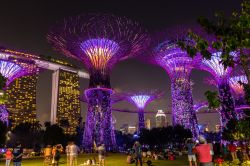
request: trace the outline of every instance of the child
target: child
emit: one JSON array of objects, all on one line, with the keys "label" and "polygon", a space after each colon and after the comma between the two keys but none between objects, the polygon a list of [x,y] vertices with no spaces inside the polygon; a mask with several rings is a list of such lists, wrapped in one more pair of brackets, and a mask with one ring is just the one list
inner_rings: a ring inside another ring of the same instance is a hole
[{"label": "child", "polygon": [[8,148],[5,154],[6,158],[6,166],[10,166],[10,164],[12,157],[13,157],[12,152],[10,148]]}]

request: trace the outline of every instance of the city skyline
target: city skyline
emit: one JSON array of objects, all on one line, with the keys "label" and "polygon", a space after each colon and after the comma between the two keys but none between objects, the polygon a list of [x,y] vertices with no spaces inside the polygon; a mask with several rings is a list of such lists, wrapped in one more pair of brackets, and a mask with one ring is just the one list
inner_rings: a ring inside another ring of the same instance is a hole
[{"label": "city skyline", "polygon": [[[81,68],[84,68],[80,64],[53,51],[49,45],[46,42],[45,36],[48,31],[48,27],[52,25],[57,20],[59,20],[69,15],[79,14],[83,12],[93,12],[102,8],[101,12],[107,12],[131,17],[140,21],[150,30],[161,29],[180,23],[190,22],[194,23],[199,15],[212,16],[215,9],[224,9],[228,12],[236,6],[236,2],[223,1],[215,5],[211,3],[210,9],[207,7],[210,3],[206,2],[202,3],[194,0],[187,8],[187,9],[174,3],[165,7],[166,14],[160,11],[162,8],[160,3],[150,9],[150,4],[146,3],[140,10],[139,4],[135,4],[135,7],[132,7],[131,13],[126,11],[129,5],[124,6],[116,3],[111,7],[106,4],[100,4],[102,7],[96,6],[90,3],[76,2],[68,7],[66,3],[61,3],[58,8],[53,8],[54,5],[48,6],[46,11],[46,5],[42,4],[29,4],[24,3],[20,6],[16,4],[12,6],[15,12],[8,13],[3,8],[0,18],[5,23],[0,29],[0,41],[1,45],[45,55],[50,55],[75,63]],[[147,107],[146,110],[156,110],[161,109],[165,110],[171,107],[170,80],[165,71],[158,67],[143,63],[135,59],[122,62],[115,66],[114,70],[111,74],[111,83],[115,90],[121,91],[149,89],[150,90],[158,87],[166,93],[163,98],[154,102]],[[43,122],[49,120],[48,113],[50,111],[51,87],[51,71],[44,71],[39,74],[37,97],[38,119]],[[203,83],[203,79],[210,74],[196,70],[191,73],[191,79],[194,83],[193,88],[193,94],[195,103],[198,99],[205,100],[204,93],[205,89],[217,89]],[[118,122],[118,127],[128,119],[135,123],[137,118],[134,115],[114,112],[114,114]],[[124,102],[114,107],[133,109],[134,107]],[[81,94],[85,88],[86,89],[88,82],[81,79]],[[86,105],[82,103],[82,113],[85,120]],[[21,23],[17,20],[23,20],[18,30],[14,28],[16,23],[17,24]],[[30,13],[34,12],[34,18],[30,17]],[[147,8],[152,15],[146,14]],[[196,10],[196,12],[187,12]],[[84,6],[81,8],[76,6]],[[156,12],[158,8],[160,12]],[[149,21],[145,21],[147,17]],[[169,20],[165,22],[162,20]],[[121,9],[121,12],[117,12]],[[49,21],[43,21],[47,19]],[[8,5],[6,4],[1,7]],[[227,3],[227,5],[222,4]],[[161,22],[157,24],[156,22]]]}]

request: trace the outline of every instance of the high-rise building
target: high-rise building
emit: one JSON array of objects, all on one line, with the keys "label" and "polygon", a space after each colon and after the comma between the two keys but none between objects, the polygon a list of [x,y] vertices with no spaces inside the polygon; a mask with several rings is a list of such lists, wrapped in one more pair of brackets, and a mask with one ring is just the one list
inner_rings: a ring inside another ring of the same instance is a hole
[{"label": "high-rise building", "polygon": [[53,124],[57,123],[59,126],[63,128],[65,133],[71,135],[76,134],[76,129],[79,124],[79,120],[81,116],[80,109],[80,92],[79,77],[77,73],[72,72],[60,69],[53,73],[52,80],[52,91],[51,122]]},{"label": "high-rise building", "polygon": [[151,123],[150,119],[146,119],[145,125],[146,129],[150,130],[151,128]]},{"label": "high-rise building", "polygon": [[155,117],[156,119],[156,128],[162,127],[166,127],[167,126],[167,122],[166,115],[163,111],[164,110],[158,110],[158,111]]},{"label": "high-rise building", "polygon": [[28,122],[33,123],[37,121],[36,114],[36,86],[38,78],[37,74],[29,76],[24,76],[13,81],[7,88],[6,93],[8,97],[7,104],[6,102],[6,107],[8,110],[10,114],[9,115],[10,124],[12,129],[18,124]]}]

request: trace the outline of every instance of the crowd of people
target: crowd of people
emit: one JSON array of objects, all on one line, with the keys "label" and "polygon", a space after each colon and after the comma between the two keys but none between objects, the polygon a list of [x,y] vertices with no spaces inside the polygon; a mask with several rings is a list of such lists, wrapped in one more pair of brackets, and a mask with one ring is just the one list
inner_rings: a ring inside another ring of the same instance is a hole
[{"label": "crowd of people", "polygon": [[[185,145],[189,162],[189,166],[211,166],[216,165],[221,166],[225,160],[231,160],[233,161],[238,159],[245,160],[249,160],[250,152],[247,142],[227,142],[213,143],[207,142],[204,137],[200,136],[197,141],[191,140],[193,139],[188,139]],[[167,149],[160,151],[152,151],[143,147],[137,140],[133,146],[132,151],[129,152],[127,158],[127,164],[133,164],[142,166],[144,163],[150,166],[152,165],[152,160],[175,160],[177,152],[169,149]],[[53,146],[48,145],[43,151],[44,157],[44,163],[50,165],[54,166],[58,166],[61,155],[63,151],[63,146],[60,144]],[[9,148],[5,151],[6,161],[6,166],[10,166],[11,161],[13,161],[13,166],[21,166],[22,160],[24,154],[23,149],[20,143],[17,143],[13,149]],[[80,151],[79,147],[73,142],[69,142],[65,149],[66,156],[67,162],[67,166],[74,166],[78,165],[78,155]],[[98,162],[95,158],[86,160],[86,161],[80,165],[94,165],[105,166],[105,157],[106,153],[104,144],[99,144],[95,149],[96,152],[98,152]],[[183,155],[181,147],[178,152],[178,155]]]}]

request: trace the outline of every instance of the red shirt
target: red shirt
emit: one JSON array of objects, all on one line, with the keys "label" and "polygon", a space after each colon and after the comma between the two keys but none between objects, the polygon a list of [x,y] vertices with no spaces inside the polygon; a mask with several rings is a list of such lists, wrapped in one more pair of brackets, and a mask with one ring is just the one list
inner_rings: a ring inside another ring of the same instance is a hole
[{"label": "red shirt", "polygon": [[230,144],[228,147],[229,151],[232,152],[236,152],[237,147],[233,144]]},{"label": "red shirt", "polygon": [[195,151],[196,151],[199,157],[199,159],[201,163],[205,163],[212,162],[212,157],[210,153],[210,145],[208,144],[203,144],[199,145],[195,147]]},{"label": "red shirt", "polygon": [[12,159],[12,152],[9,150],[7,150],[5,154],[6,156],[7,161],[8,160]]}]

